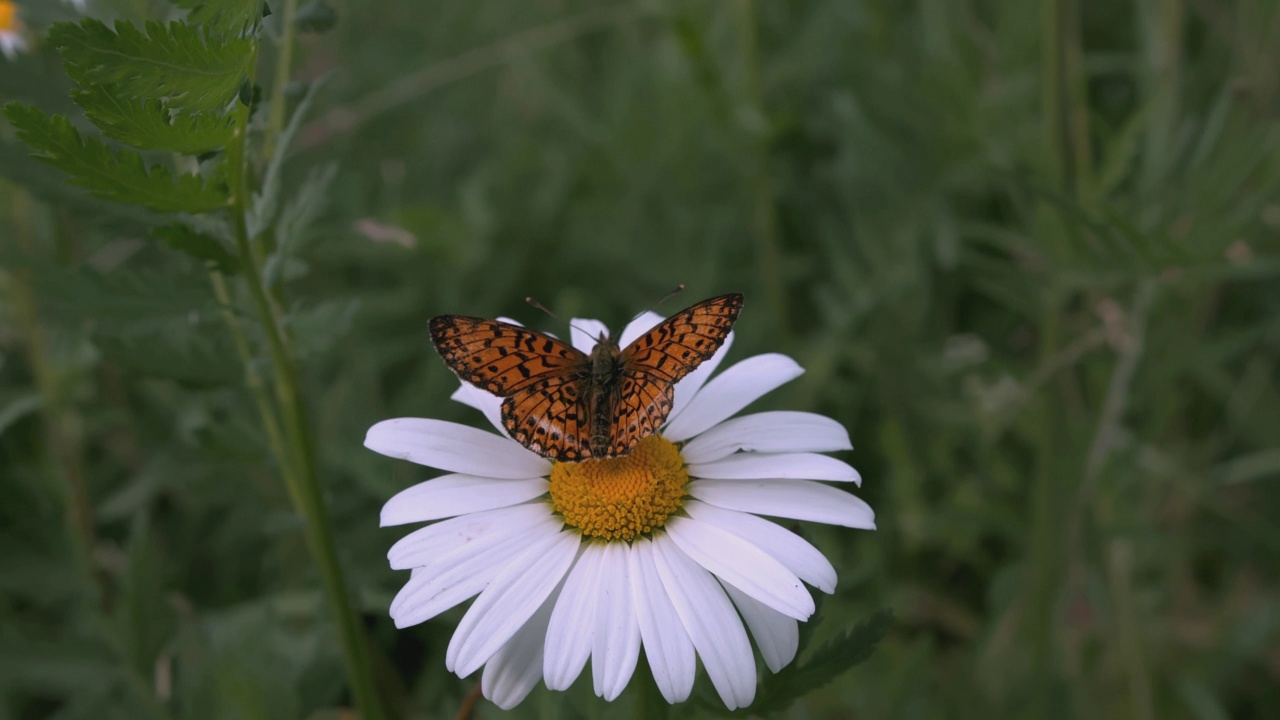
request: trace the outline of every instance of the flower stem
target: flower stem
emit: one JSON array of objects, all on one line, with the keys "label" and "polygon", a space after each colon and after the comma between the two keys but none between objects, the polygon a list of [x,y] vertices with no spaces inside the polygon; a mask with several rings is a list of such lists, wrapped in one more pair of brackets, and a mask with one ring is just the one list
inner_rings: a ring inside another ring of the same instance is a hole
[{"label": "flower stem", "polygon": [[236,133],[227,148],[228,182],[231,198],[231,215],[237,252],[253,306],[266,341],[271,363],[276,412],[265,415],[263,419],[280,417],[283,430],[277,449],[284,480],[297,510],[304,520],[307,543],[317,563],[341,644],[352,693],[363,720],[381,720],[384,715],[373,679],[365,637],[351,604],[318,480],[313,442],[300,392],[300,377],[276,309],[266,289],[261,269],[251,245],[246,219],[249,208],[249,192],[246,174],[246,138],[249,122],[249,107],[239,103],[236,113]]}]

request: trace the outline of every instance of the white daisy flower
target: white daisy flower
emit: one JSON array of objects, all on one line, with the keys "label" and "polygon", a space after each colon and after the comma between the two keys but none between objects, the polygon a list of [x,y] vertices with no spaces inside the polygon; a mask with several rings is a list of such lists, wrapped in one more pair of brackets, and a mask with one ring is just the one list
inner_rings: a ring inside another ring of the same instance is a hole
[{"label": "white daisy flower", "polygon": [[18,53],[26,51],[28,47],[24,28],[18,16],[18,7],[9,0],[0,0],[0,53],[10,60],[15,59]]},{"label": "white daisy flower", "polygon": [[[499,420],[499,398],[464,383],[452,398],[483,412],[498,433],[433,419],[404,418],[381,421],[369,429],[364,445],[373,450],[451,473],[407,488],[389,500],[381,511],[382,526],[437,521],[404,537],[388,551],[391,567],[413,571],[389,609],[398,628],[419,624],[475,596],[446,649],[446,667],[463,678],[482,668],[482,694],[504,710],[516,706],[541,679],[553,690],[568,689],[590,660],[595,693],[611,702],[627,687],[642,647],[660,692],[671,704],[688,699],[694,683],[697,656],[726,707],[732,710],[752,703],[758,679],[748,631],[770,671],[777,672],[795,659],[799,621],[806,621],[816,609],[805,583],[829,594],[836,588],[836,570],[814,545],[761,515],[873,530],[874,511],[855,495],[818,481],[861,483],[850,465],[819,453],[852,449],[847,431],[835,421],[813,413],[776,411],[732,417],[759,397],[802,374],[802,367],[784,354],[763,354],[740,361],[711,379],[733,340],[732,332],[719,351],[676,386],[673,411],[659,434],[644,439],[625,457],[576,463],[553,463],[506,437]],[[596,320],[573,320],[572,345],[588,354],[604,326]],[[619,341],[623,347],[662,319],[648,312],[627,325]]]}]

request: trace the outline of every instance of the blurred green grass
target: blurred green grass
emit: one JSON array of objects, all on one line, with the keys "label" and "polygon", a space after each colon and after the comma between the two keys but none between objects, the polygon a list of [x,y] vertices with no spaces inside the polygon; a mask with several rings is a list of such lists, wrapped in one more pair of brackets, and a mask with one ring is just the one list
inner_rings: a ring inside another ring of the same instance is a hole
[{"label": "blurred green grass", "polygon": [[[385,612],[404,575],[386,569],[385,550],[403,531],[376,528],[380,503],[429,473],[363,450],[363,431],[378,419],[406,415],[477,421],[447,397],[455,382],[428,345],[425,319],[442,312],[511,317],[552,330],[521,298],[532,294],[563,316],[592,315],[617,326],[682,281],[690,301],[732,289],[748,296],[733,355],[786,351],[809,371],[760,405],[826,412],[849,427],[878,532],[804,528],[840,569],[841,585],[815,618],[814,639],[841,632],[884,606],[897,612],[891,633],[870,660],[780,716],[794,718],[1108,717],[1217,719],[1280,715],[1280,534],[1273,519],[1280,511],[1280,136],[1280,9],[1274,1],[1138,0],[1122,3],[986,1],[426,3],[345,1],[333,32],[302,38],[302,77],[335,72],[289,166],[292,186],[329,162],[338,166],[327,213],[290,268],[290,324],[299,342],[339,546],[372,639],[378,676],[399,717],[451,717],[473,684],[444,673],[444,648],[460,613],[397,632]],[[0,326],[0,718],[333,718],[346,703],[340,657],[298,521],[277,478],[201,266],[139,239],[150,218],[90,200],[27,157],[7,129],[0,130],[0,222],[5,268]],[[71,110],[55,54],[46,49],[0,67],[0,97]],[[600,717],[611,710],[581,686],[565,696],[538,691],[515,715]],[[135,18],[166,13],[164,2],[97,2],[94,12]],[[97,537],[92,558],[76,558],[67,527],[87,522]],[[53,3],[26,3],[32,28],[72,13]],[[68,505],[68,478],[86,486],[91,504]],[[106,614],[90,611],[100,601],[88,577],[106,587]]]}]

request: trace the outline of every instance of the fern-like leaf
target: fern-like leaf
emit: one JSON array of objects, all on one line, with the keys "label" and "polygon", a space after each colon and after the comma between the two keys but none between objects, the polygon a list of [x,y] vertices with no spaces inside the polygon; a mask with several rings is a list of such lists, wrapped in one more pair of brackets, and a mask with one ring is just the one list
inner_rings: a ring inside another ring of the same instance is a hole
[{"label": "fern-like leaf", "polygon": [[276,149],[266,168],[263,179],[261,192],[255,193],[252,207],[247,218],[251,237],[255,237],[273,222],[278,211],[283,164],[295,137],[308,113],[317,93],[323,88],[331,75],[327,74],[312,83],[294,111],[289,121],[277,138]]},{"label": "fern-like leaf", "polygon": [[187,23],[194,25],[201,25],[238,36],[263,16],[264,0],[169,0],[172,4],[190,10],[185,18]]},{"label": "fern-like leaf", "polygon": [[169,246],[199,259],[211,262],[215,267],[224,272],[234,272],[238,267],[238,260],[219,240],[211,235],[198,231],[184,224],[176,223],[152,229],[152,236]]},{"label": "fern-like leaf", "polygon": [[33,156],[29,148],[14,137],[9,140],[0,139],[0,177],[6,178],[86,224],[106,230],[118,235],[137,236],[146,234],[154,227],[167,221],[167,216],[152,212],[140,206],[105,201],[67,183],[64,173]]},{"label": "fern-like leaf", "polygon": [[82,86],[109,83],[125,96],[164,100],[170,109],[185,112],[211,111],[225,108],[243,84],[252,55],[252,41],[243,37],[209,37],[201,30],[180,22],[165,24],[153,21],[146,23],[145,32],[131,23],[117,20],[114,31],[96,19],[85,19],[78,24],[57,22],[48,33],[49,42],[61,51],[69,75]]},{"label": "fern-like leaf", "polygon": [[265,5],[264,0],[169,0],[175,5],[189,9],[186,19],[186,23],[202,26],[237,37],[243,34],[262,17]]},{"label": "fern-like leaf", "polygon": [[234,130],[232,119],[228,116],[214,113],[174,114],[159,100],[138,100],[125,97],[112,85],[95,85],[74,90],[71,97],[82,109],[87,117],[109,137],[139,149],[195,155],[223,147],[230,141]]},{"label": "fern-like leaf", "polygon": [[168,169],[160,166],[148,167],[140,154],[130,151],[114,151],[99,140],[82,136],[65,117],[47,115],[36,107],[12,103],[5,107],[6,114],[22,141],[33,151],[34,156],[68,173],[70,183],[84,188],[97,197],[118,202],[138,204],[159,212],[206,212],[224,207],[228,201],[226,192],[200,176],[182,173],[175,180]]},{"label": "fern-like leaf", "polygon": [[886,609],[878,612],[869,619],[840,636],[832,639],[814,652],[803,665],[788,667],[778,674],[764,681],[760,696],[750,709],[753,714],[765,714],[783,710],[796,700],[831,682],[844,672],[868,659],[889,628],[892,620],[892,612]]}]

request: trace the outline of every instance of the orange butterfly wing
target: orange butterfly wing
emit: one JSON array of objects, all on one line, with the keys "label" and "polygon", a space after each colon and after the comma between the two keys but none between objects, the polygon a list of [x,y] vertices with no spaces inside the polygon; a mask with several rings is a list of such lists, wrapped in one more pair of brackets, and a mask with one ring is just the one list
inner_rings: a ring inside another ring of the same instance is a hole
[{"label": "orange butterfly wing", "polygon": [[613,456],[627,452],[642,438],[657,432],[671,411],[675,384],[712,356],[720,348],[740,313],[744,297],[739,293],[730,293],[700,302],[671,316],[628,345],[621,353],[621,375],[614,392],[614,415],[610,433],[609,452]]},{"label": "orange butterfly wing", "polygon": [[573,462],[591,458],[586,431],[588,424],[585,403],[580,402],[583,382],[580,378],[566,377],[549,378],[540,383],[521,390],[503,401],[501,416],[504,426],[515,440],[534,452],[558,461]]},{"label": "orange butterfly wing", "polygon": [[510,397],[518,391],[549,379],[561,377],[587,369],[587,356],[566,343],[541,333],[500,321],[453,315],[433,317],[429,325],[432,342],[449,367],[463,380],[500,397]]},{"label": "orange butterfly wing", "polygon": [[617,376],[598,389],[607,391],[607,401],[594,408],[588,397],[593,382],[604,382],[592,376],[591,358],[569,345],[542,333],[495,320],[453,315],[438,316],[430,321],[431,340],[449,367],[463,380],[502,398],[501,422],[512,438],[531,450],[558,461],[580,461],[594,456],[590,446],[594,415],[603,411],[611,414],[606,457],[625,454],[641,439],[658,431],[672,409],[674,385],[719,350],[737,318],[743,302],[742,294],[733,293],[705,300],[667,318],[617,354]]},{"label": "orange butterfly wing", "polygon": [[499,321],[445,314],[430,320],[430,332],[433,343],[447,364],[462,380],[502,398],[501,419],[504,427],[516,441],[533,451],[560,460],[581,460],[580,440],[584,423],[579,418],[579,399],[582,395],[582,383],[589,375],[587,356],[566,343],[541,333]]}]

